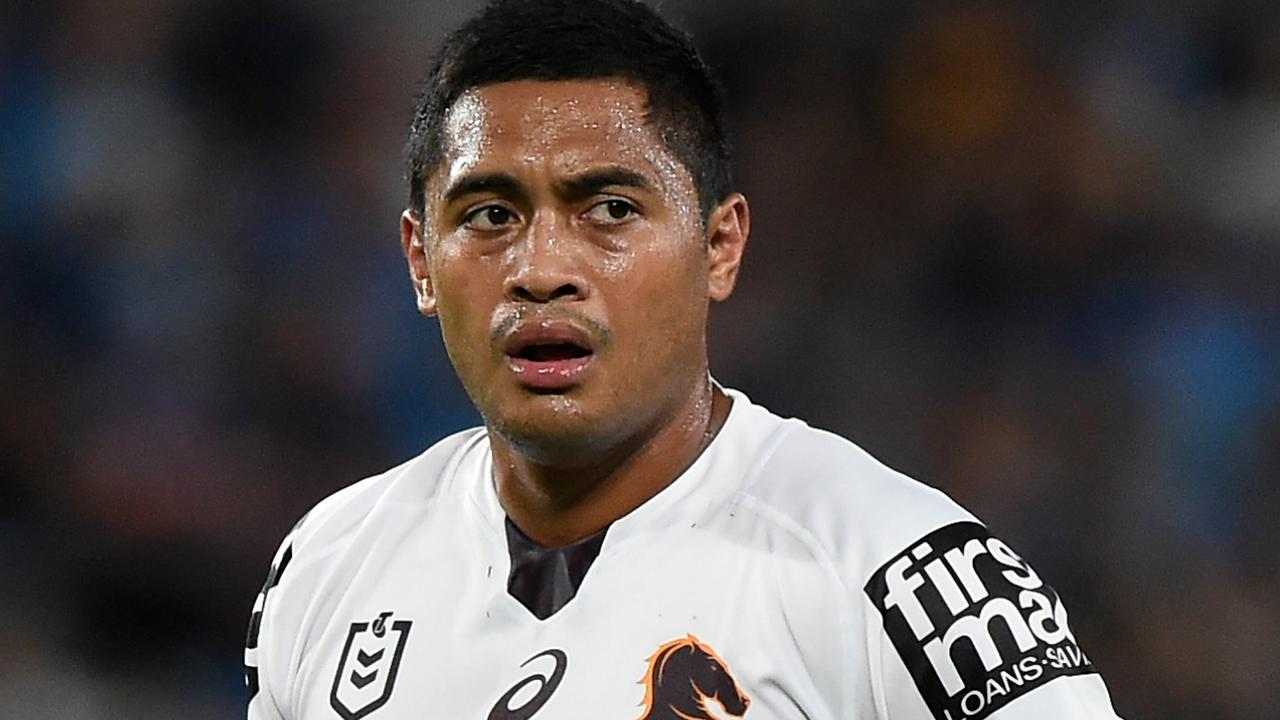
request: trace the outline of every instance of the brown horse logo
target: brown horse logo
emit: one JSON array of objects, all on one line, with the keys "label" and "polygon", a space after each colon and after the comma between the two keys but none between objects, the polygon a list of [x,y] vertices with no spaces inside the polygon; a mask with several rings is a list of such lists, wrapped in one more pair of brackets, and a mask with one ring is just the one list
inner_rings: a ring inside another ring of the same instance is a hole
[{"label": "brown horse logo", "polygon": [[728,715],[739,718],[745,715],[751,700],[738,686],[724,662],[713,649],[691,635],[665,643],[650,657],[647,675],[641,682],[645,685],[644,712],[639,720],[716,720],[717,716],[711,714],[707,704],[714,700]]}]

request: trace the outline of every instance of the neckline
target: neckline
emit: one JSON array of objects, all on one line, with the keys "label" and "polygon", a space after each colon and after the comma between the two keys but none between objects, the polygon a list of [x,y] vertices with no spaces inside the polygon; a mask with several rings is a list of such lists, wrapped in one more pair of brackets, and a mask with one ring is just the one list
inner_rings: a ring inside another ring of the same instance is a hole
[{"label": "neckline", "polygon": [[[707,469],[745,422],[745,418],[755,406],[746,395],[736,390],[722,386],[712,378],[713,385],[725,393],[732,403],[724,423],[689,466],[667,485],[640,505],[608,525],[603,552],[640,528],[650,526],[659,527],[673,525],[701,509],[686,504],[682,509],[682,501],[704,488]],[[500,537],[505,537],[505,526],[508,516],[498,497],[493,469],[493,458],[486,431],[481,427],[481,440],[478,444],[483,453],[480,464],[478,482],[471,482],[471,494],[492,531]]]},{"label": "neckline", "polygon": [[550,548],[541,545],[526,535],[507,517],[504,523],[510,564],[507,575],[506,590],[509,595],[540,621],[544,621],[561,611],[575,598],[595,560],[599,556],[608,527],[588,537],[566,546]]}]

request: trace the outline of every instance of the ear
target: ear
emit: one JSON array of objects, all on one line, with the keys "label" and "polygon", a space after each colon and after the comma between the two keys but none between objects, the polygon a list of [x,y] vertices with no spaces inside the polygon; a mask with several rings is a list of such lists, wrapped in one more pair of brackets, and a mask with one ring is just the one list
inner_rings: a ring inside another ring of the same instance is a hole
[{"label": "ear", "polygon": [[708,217],[708,295],[711,300],[719,302],[729,298],[734,288],[749,235],[750,223],[749,207],[746,198],[741,193],[732,193]]},{"label": "ear", "polygon": [[406,209],[402,214],[400,228],[402,247],[408,266],[417,300],[418,311],[425,316],[434,316],[438,310],[422,233],[421,222],[412,209]]}]

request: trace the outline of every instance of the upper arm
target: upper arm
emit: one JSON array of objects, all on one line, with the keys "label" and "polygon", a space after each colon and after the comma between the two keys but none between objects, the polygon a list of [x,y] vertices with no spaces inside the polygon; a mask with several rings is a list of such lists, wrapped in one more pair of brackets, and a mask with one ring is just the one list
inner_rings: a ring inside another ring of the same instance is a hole
[{"label": "upper arm", "polygon": [[245,643],[245,677],[248,707],[247,712],[249,720],[284,720],[285,715],[277,698],[277,693],[284,691],[282,674],[285,670],[280,659],[288,656],[279,649],[281,639],[273,624],[277,602],[273,602],[278,594],[272,592],[279,584],[294,555],[293,541],[297,529],[296,525],[294,530],[285,538],[272,561],[266,580],[253,605]]},{"label": "upper arm", "polygon": [[863,589],[870,606],[868,621],[879,624],[868,652],[879,656],[880,675],[876,680],[883,707],[891,720],[968,720],[1030,718],[1115,718],[1106,690],[1087,655],[1080,648],[1060,598],[1021,557],[977,522],[962,520],[935,529],[894,553],[872,574]]}]

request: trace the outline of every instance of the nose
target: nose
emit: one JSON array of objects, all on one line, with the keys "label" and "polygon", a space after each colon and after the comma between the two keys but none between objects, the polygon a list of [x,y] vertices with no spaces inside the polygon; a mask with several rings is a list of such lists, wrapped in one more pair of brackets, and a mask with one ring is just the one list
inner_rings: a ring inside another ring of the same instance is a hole
[{"label": "nose", "polygon": [[587,283],[579,269],[581,249],[571,236],[571,231],[559,225],[553,215],[548,213],[546,217],[539,217],[530,225],[521,239],[513,245],[511,251],[515,256],[505,284],[505,294],[509,300],[520,302],[546,303],[563,300],[581,300],[587,297]]}]

